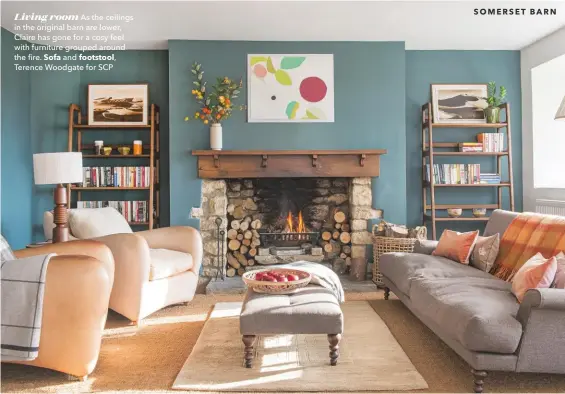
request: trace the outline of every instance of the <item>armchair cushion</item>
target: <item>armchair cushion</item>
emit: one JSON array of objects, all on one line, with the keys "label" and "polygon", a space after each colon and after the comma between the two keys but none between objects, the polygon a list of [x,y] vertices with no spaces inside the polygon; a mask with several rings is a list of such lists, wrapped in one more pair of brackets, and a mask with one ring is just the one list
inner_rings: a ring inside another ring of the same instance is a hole
[{"label": "armchair cushion", "polygon": [[151,261],[150,264],[150,269],[149,280],[151,281],[170,277],[190,270],[193,266],[193,259],[191,254],[167,249],[150,249],[149,253]]},{"label": "armchair cushion", "polygon": [[110,207],[105,208],[87,209],[77,209],[69,212],[69,222],[73,235],[80,239],[87,239],[121,233],[132,233],[133,231],[124,217],[115,209]]}]

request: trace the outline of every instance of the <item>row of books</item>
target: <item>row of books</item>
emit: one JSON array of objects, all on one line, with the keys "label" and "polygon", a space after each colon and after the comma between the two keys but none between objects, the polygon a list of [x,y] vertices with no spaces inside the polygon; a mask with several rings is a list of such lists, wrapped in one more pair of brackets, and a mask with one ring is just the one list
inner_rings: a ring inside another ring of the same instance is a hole
[{"label": "row of books", "polygon": [[[476,184],[480,183],[480,164],[434,164],[433,169],[433,178],[435,184]],[[430,173],[430,165],[426,164],[426,181],[431,182]]]},{"label": "row of books", "polygon": [[148,209],[149,205],[148,201],[77,201],[77,208],[97,208],[110,207],[114,208],[120,212],[129,223],[141,223],[148,222]]},{"label": "row of books", "polygon": [[477,135],[478,142],[464,142],[459,144],[459,152],[504,152],[504,134],[500,133],[481,133]]},{"label": "row of books", "polygon": [[501,182],[501,175],[497,173],[481,173],[480,176],[480,183],[483,184],[500,184]]},{"label": "row of books", "polygon": [[134,167],[83,167],[84,176],[83,177],[83,187],[149,187],[151,182],[150,171],[150,167],[146,166],[138,166]]}]

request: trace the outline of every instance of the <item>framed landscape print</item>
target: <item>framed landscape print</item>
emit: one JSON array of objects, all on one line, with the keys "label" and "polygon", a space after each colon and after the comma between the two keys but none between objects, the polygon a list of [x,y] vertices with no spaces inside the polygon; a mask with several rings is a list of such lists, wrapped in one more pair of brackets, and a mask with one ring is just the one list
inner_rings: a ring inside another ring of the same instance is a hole
[{"label": "framed landscape print", "polygon": [[148,84],[90,84],[88,87],[88,125],[106,125],[110,126],[129,125],[148,125],[149,99]]},{"label": "framed landscape print", "polygon": [[248,122],[334,122],[334,67],[332,54],[249,54],[247,58],[248,98]]},{"label": "framed landscape print", "polygon": [[432,84],[431,89],[433,116],[433,123],[451,124],[474,123],[486,123],[484,115],[484,110],[488,105],[486,100],[487,96],[487,84]]}]

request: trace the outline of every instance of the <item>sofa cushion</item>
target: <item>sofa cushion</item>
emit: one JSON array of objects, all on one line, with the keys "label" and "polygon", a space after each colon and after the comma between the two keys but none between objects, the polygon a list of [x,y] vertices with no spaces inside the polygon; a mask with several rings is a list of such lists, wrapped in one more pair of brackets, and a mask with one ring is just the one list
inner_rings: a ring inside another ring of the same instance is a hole
[{"label": "sofa cushion", "polygon": [[469,266],[458,263],[443,257],[413,253],[384,253],[379,260],[379,271],[396,285],[397,288],[405,294],[409,296],[410,284],[413,279],[418,278],[467,278],[471,277],[484,278],[492,278],[492,275]]},{"label": "sofa cushion", "polygon": [[170,277],[190,270],[193,266],[193,261],[192,256],[188,253],[165,249],[150,249],[150,271],[149,280],[151,281]]},{"label": "sofa cushion", "polygon": [[80,239],[87,239],[121,233],[131,233],[133,232],[127,221],[116,209],[109,207],[103,208],[90,208],[76,209],[69,212],[69,222],[73,235]]},{"label": "sofa cushion", "polygon": [[[515,318],[519,305],[511,291],[511,284],[491,276],[490,278],[473,277],[461,278],[454,278],[416,279],[412,281],[409,295],[413,306],[418,312],[437,327],[441,327],[444,335],[456,340],[467,349],[472,351],[511,354],[517,349],[522,333],[522,327],[519,321]],[[473,271],[483,272],[475,269]]]},{"label": "sofa cushion", "polygon": [[470,232],[461,233],[450,230],[445,230],[441,236],[438,244],[436,248],[432,253],[432,255],[445,257],[457,262],[468,265],[470,256],[478,237],[479,231],[477,230]]}]

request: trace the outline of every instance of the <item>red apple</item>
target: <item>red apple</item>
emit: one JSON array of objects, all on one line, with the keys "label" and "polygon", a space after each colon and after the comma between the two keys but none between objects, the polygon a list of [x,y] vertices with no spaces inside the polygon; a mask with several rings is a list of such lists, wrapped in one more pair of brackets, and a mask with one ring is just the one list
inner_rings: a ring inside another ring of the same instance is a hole
[{"label": "red apple", "polygon": [[265,281],[274,282],[278,281],[273,276],[267,275],[265,276],[264,276],[262,280]]},{"label": "red apple", "polygon": [[281,276],[280,276],[276,279],[278,279],[278,282],[287,282],[289,281],[287,277],[283,275]]},{"label": "red apple", "polygon": [[289,274],[287,277],[289,281],[296,281],[300,279],[298,275],[294,274]]}]

